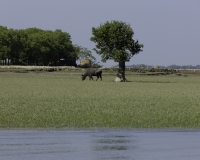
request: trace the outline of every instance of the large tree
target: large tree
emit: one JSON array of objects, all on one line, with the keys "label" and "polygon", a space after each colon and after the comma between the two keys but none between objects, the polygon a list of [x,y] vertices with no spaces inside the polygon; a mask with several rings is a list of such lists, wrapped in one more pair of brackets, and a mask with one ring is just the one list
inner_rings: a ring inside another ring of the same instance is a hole
[{"label": "large tree", "polygon": [[92,32],[93,36],[89,39],[92,41],[96,44],[96,48],[94,48],[97,54],[101,55],[103,63],[104,62],[105,62],[109,59],[111,59],[119,63],[119,67],[118,74],[119,76],[120,74],[123,81],[127,81],[125,77],[125,62],[130,61],[131,57],[137,54],[141,51],[142,51],[143,45],[144,44],[139,44],[138,40],[134,41],[136,40],[133,39],[134,33],[130,26],[131,25],[124,22],[113,20],[115,21],[106,22],[98,27],[94,27],[92,28]]}]

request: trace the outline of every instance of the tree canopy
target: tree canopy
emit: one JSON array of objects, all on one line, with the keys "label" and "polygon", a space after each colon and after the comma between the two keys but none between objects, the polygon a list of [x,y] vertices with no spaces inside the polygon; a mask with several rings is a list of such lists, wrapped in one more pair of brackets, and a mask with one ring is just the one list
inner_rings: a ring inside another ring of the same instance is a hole
[{"label": "tree canopy", "polygon": [[120,69],[123,73],[123,81],[125,81],[126,80],[125,75],[125,62],[129,61],[135,54],[137,54],[142,51],[143,45],[144,44],[139,44],[138,40],[133,40],[134,32],[130,26],[131,25],[124,22],[113,20],[115,21],[106,22],[98,27],[93,27],[92,30],[92,34],[93,36],[89,39],[92,41],[97,44],[95,49],[94,47],[94,51],[102,57],[102,61],[105,62],[109,59],[114,60],[114,61],[119,63],[119,67]]},{"label": "tree canopy", "polygon": [[[101,65],[97,62],[96,63],[96,59],[92,54],[92,53],[88,48],[82,47],[76,44],[75,46],[74,44],[74,52],[76,53],[73,53],[77,56],[77,60],[79,60],[80,62],[79,66],[78,64],[79,67],[90,68],[99,68],[103,66]],[[82,61],[83,59],[87,59],[92,63],[89,65],[81,65],[81,59]]]},{"label": "tree canopy", "polygon": [[77,56],[77,60],[81,61],[82,59],[86,58],[92,61],[96,61],[96,58],[93,56],[91,51],[84,47],[79,46],[76,44],[75,46],[74,44],[74,49]]},{"label": "tree canopy", "polygon": [[3,60],[4,64],[6,61],[6,59],[10,59],[7,61],[13,64],[30,65],[61,65],[62,62],[64,66],[65,65],[76,65],[77,56],[74,52],[74,47],[71,40],[69,33],[58,30],[53,31],[47,30],[42,30],[38,28],[29,28],[24,30],[10,29],[4,26],[0,26],[0,60]]}]

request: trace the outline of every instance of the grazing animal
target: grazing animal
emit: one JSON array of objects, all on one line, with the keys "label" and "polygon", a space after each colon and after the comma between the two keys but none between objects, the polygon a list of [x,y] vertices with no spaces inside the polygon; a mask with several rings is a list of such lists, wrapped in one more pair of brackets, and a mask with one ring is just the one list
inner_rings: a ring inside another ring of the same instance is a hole
[{"label": "grazing animal", "polygon": [[89,76],[89,80],[91,80],[92,79],[93,81],[93,77],[91,76],[96,76],[97,77],[96,82],[100,76],[101,80],[102,80],[102,70],[98,69],[94,70],[96,69],[89,69],[91,70],[87,70],[83,75],[82,73],[82,81],[85,80],[86,77]]}]

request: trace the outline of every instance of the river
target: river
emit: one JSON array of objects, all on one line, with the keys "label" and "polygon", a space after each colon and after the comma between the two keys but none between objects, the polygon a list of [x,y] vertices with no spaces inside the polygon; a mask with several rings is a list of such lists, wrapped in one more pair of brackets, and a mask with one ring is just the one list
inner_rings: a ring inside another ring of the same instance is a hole
[{"label": "river", "polygon": [[21,129],[17,130],[0,130],[0,160],[199,160],[200,156],[200,130],[162,130],[150,129],[146,130],[126,129],[121,130],[103,129],[80,130],[72,129],[50,129],[26,130]]}]

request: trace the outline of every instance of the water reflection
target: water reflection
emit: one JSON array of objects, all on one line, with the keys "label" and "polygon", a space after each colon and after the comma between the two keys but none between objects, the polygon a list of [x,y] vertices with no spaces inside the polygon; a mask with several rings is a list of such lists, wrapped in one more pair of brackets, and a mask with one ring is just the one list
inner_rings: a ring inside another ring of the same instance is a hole
[{"label": "water reflection", "polygon": [[[118,132],[120,133],[111,134],[97,135],[94,136],[93,145],[93,149],[96,153],[97,152],[96,154],[102,155],[103,155],[102,157],[100,155],[99,157],[98,159],[103,159],[101,160],[108,159],[119,159],[123,160],[133,158],[133,154],[135,149],[137,149],[137,146],[135,145],[135,141],[132,135],[126,135],[126,133],[122,133]],[[122,135],[119,135],[120,134]]]}]

